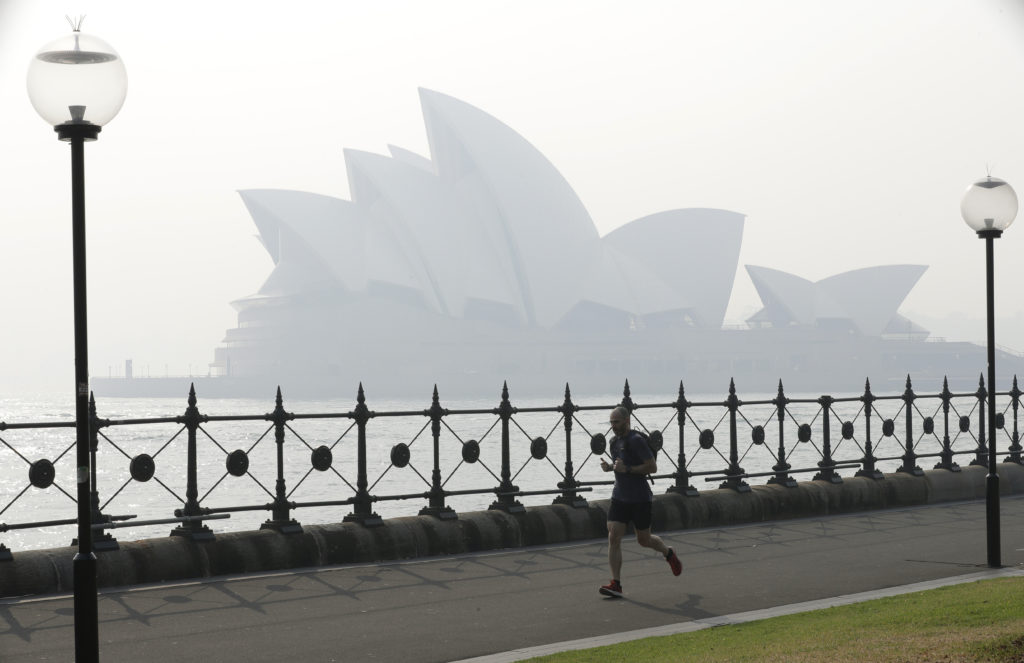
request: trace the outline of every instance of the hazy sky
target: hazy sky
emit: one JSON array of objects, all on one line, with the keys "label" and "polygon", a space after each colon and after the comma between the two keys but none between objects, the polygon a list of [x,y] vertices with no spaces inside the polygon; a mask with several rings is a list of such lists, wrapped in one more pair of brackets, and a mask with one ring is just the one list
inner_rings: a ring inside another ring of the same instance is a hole
[{"label": "hazy sky", "polygon": [[[721,207],[748,215],[729,319],[739,322],[760,305],[742,264],[769,265],[813,280],[854,268],[897,262],[931,265],[900,310],[941,336],[984,339],[984,250],[959,217],[959,200],[966,185],[990,171],[1024,191],[1024,11],[1019,0],[872,0],[856,3],[751,0],[642,2],[542,1],[275,2],[182,0],[172,4],[117,0],[0,0],[0,391],[73,386],[73,342],[69,149],[35,113],[25,93],[26,65],[40,46],[70,31],[63,16],[87,14],[83,29],[112,43],[126,62],[130,88],[122,111],[86,149],[91,373],[105,376],[133,357],[137,372],[205,374],[215,348],[236,319],[229,302],[255,292],[272,269],[236,189],[289,188],[348,198],[343,147],[384,153],[389,142],[428,155],[417,90],[421,86],[455,96],[503,120],[546,155],[574,187],[602,234],[645,214],[679,207]],[[1024,230],[1023,220],[997,242],[997,342],[1024,350],[1024,291],[1019,286]]]}]

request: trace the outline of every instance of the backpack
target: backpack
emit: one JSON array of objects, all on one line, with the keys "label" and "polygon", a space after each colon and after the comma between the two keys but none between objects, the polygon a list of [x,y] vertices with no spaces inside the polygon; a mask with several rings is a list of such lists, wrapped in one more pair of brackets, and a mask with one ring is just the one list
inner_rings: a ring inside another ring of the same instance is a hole
[{"label": "backpack", "polygon": [[[632,433],[640,437],[651,453],[653,458],[657,459],[657,455],[663,446],[663,437],[660,431],[656,430],[649,434],[642,430],[632,430]],[[654,485],[654,478],[650,475],[646,475],[649,481]]]}]

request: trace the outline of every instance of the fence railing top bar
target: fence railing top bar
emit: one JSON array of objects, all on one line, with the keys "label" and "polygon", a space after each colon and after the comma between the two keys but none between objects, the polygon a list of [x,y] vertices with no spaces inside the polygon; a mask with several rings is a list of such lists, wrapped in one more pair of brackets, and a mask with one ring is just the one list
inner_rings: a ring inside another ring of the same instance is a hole
[{"label": "fence railing top bar", "polygon": [[[976,390],[969,392],[950,393],[950,399],[961,398],[977,398],[978,394]],[[915,396],[919,398],[934,398],[938,399],[942,397],[942,393],[931,393],[923,394],[915,392]],[[995,396],[1000,397],[1012,395],[1007,391],[995,391]]]},{"label": "fence railing top bar", "polygon": [[[787,397],[786,399],[788,404],[818,404],[821,397],[795,398],[791,398]],[[744,405],[748,403],[747,401],[743,401]],[[833,398],[833,401],[838,400]]]},{"label": "fence railing top bar", "polygon": [[[97,418],[98,427],[164,424],[181,424],[182,414],[172,416],[119,419]],[[77,426],[74,421],[20,422],[13,423],[0,421],[0,431],[9,430],[71,428]],[[342,412],[299,413],[288,412],[288,420],[309,419],[354,419],[358,414],[353,410]],[[247,415],[202,415],[202,422],[265,421],[272,417],[270,413]],[[429,416],[429,406],[422,409],[394,411],[367,411],[370,417],[394,417]],[[445,409],[444,416],[494,414],[498,413],[498,404],[491,408]],[[560,413],[564,405],[518,407],[512,402],[514,413]],[[573,404],[574,411],[598,411],[611,409],[620,404],[616,402],[607,404]],[[686,401],[685,407],[728,407],[727,398],[722,400]],[[679,408],[678,401],[633,404],[635,409],[654,409]],[[899,401],[905,398],[904,391],[895,393],[881,394],[870,394],[873,401]],[[978,390],[953,392],[947,394],[950,399],[977,399]],[[739,397],[740,406],[775,405],[776,399],[745,400]],[[808,404],[817,403],[821,397],[804,396],[786,399],[788,404]],[[864,400],[864,394],[830,397],[833,403],[856,402]],[[914,392],[915,399],[937,400],[944,396],[939,391]],[[996,390],[996,396],[1002,398],[1014,398],[1012,390]]]},{"label": "fence railing top bar", "polygon": [[0,422],[0,431],[5,430],[45,428],[76,427],[75,421],[69,422],[62,422],[12,423]]},{"label": "fence railing top bar", "polygon": [[[634,404],[634,409],[643,409],[666,408],[676,408],[676,402],[671,402],[669,403],[638,403]],[[616,405],[604,406],[606,409],[610,409]]]},{"label": "fence railing top bar", "polygon": [[496,414],[496,408],[480,408],[478,409],[452,409],[446,411],[450,415],[468,415],[491,414]]},{"label": "fence railing top bar", "polygon": [[125,419],[100,419],[101,427],[110,426],[137,425],[151,424],[178,423],[179,414],[178,416],[151,418]]},{"label": "fence railing top bar", "polygon": [[723,398],[722,400],[710,401],[692,401],[687,403],[687,407],[728,407],[727,401]]},{"label": "fence railing top bar", "polygon": [[740,398],[740,403],[742,406],[759,405],[775,405],[775,399],[763,400],[748,400]]},{"label": "fence railing top bar", "polygon": [[355,418],[355,413],[350,411],[351,412],[327,413],[306,413],[302,414],[288,413],[292,419],[325,419],[348,418]]},{"label": "fence railing top bar", "polygon": [[835,403],[862,402],[863,396],[844,396],[842,397],[836,397],[832,398],[832,402]]},{"label": "fence railing top bar", "polygon": [[260,415],[204,415],[206,421],[211,422],[240,421],[266,421],[268,415],[262,414]]},{"label": "fence railing top bar", "polygon": [[[618,403],[610,405],[576,405],[578,411],[589,411],[610,410],[618,405]],[[639,405],[636,407],[656,407],[653,405]]]},{"label": "fence railing top bar", "polygon": [[[892,401],[901,400],[904,398],[903,393],[896,394],[882,395],[877,395],[872,392],[872,397],[874,401]],[[919,397],[923,398],[927,396],[915,393],[915,397]]]},{"label": "fence railing top bar", "polygon": [[561,411],[561,405],[544,407],[537,406],[535,407],[519,407],[512,405],[517,413],[549,413],[553,412],[556,413]]},{"label": "fence railing top bar", "polygon": [[375,418],[387,417],[418,416],[429,416],[428,407],[417,410],[391,411],[385,411],[379,412],[375,411],[371,411],[371,416]]}]

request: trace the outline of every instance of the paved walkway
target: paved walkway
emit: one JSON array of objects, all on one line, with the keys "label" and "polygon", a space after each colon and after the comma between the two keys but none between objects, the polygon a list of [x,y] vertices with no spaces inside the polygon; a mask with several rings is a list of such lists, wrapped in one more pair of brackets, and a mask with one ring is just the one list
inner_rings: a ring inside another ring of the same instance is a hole
[{"label": "paved walkway", "polygon": [[[675,579],[661,558],[630,541],[624,548],[623,584],[628,600],[604,599],[596,589],[607,580],[606,545],[601,541],[395,563],[314,569],[106,591],[99,598],[101,659],[107,661],[145,660],[149,663],[193,661],[367,661],[424,662],[474,659],[496,663],[566,649],[822,607],[993,574],[986,566],[984,502],[972,502],[861,514],[668,533],[663,536],[685,561],[684,575]],[[0,601],[0,660],[5,662],[73,660],[73,614],[70,596]],[[1002,497],[1002,573],[1024,573],[1024,497]]]}]

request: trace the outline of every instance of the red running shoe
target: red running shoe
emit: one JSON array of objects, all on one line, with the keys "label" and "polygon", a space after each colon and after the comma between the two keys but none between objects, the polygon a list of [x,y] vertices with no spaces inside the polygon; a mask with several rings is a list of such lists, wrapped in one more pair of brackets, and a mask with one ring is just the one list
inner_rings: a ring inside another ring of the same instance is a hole
[{"label": "red running shoe", "polygon": [[622,588],[620,582],[617,580],[611,580],[610,583],[599,588],[599,592],[603,595],[615,598],[622,598]]},{"label": "red running shoe", "polygon": [[678,576],[682,573],[682,564],[672,548],[669,548],[668,552],[665,557],[671,568],[673,575]]}]

